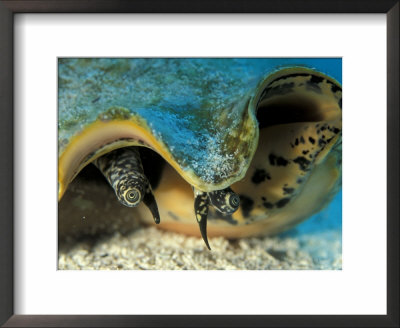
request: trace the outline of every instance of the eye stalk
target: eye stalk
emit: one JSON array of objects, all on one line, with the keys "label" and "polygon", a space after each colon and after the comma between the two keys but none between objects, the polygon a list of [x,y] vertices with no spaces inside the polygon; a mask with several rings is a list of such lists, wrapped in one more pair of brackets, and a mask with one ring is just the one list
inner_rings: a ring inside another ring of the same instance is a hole
[{"label": "eye stalk", "polygon": [[240,204],[240,197],[229,187],[224,189],[210,192],[203,192],[193,187],[195,197],[194,206],[195,211],[196,219],[199,225],[200,231],[203,239],[208,249],[211,250],[208,240],[207,235],[207,219],[209,207],[210,203],[217,210],[223,214],[228,215],[234,213],[238,208]]},{"label": "eye stalk", "polygon": [[210,201],[214,208],[223,214],[227,214],[226,215],[234,213],[238,208],[240,204],[240,197],[229,187],[224,189],[210,192],[208,194]]},{"label": "eye stalk", "polygon": [[100,157],[93,162],[105,177],[114,190],[119,201],[119,202],[128,207],[135,207],[139,205],[142,200],[152,213],[155,223],[160,223],[160,218],[156,201],[152,192],[150,184],[144,173],[140,155],[136,147],[125,147],[110,152]]}]

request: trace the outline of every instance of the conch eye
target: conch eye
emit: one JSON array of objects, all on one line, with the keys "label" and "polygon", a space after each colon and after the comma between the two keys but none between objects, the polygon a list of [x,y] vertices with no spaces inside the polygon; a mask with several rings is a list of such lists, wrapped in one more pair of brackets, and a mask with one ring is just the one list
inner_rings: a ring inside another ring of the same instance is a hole
[{"label": "conch eye", "polygon": [[132,205],[130,206],[136,206],[140,203],[142,196],[140,190],[134,189],[127,189],[129,190],[122,195],[122,196],[125,200],[128,203]]},{"label": "conch eye", "polygon": [[229,198],[229,202],[231,207],[237,209],[239,207],[240,203],[240,197],[236,194],[232,194]]}]

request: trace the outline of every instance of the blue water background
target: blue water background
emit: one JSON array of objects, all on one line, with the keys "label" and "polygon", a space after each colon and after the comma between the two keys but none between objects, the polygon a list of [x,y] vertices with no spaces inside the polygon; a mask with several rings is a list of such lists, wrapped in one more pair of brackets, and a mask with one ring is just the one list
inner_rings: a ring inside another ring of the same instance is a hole
[{"label": "blue water background", "polygon": [[342,229],[342,191],[341,189],[331,202],[323,210],[307,219],[307,220],[288,231],[281,234],[281,236],[285,236],[300,237],[305,235],[316,234],[328,231],[336,231],[341,233]]}]

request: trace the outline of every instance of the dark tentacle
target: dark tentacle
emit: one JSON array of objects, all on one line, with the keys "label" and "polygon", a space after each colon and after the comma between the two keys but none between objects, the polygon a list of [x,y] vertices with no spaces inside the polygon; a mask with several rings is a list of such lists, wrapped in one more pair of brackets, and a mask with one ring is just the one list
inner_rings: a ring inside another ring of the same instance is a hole
[{"label": "dark tentacle", "polygon": [[211,250],[208,240],[207,235],[207,219],[208,213],[209,199],[207,193],[194,189],[195,196],[194,207],[195,211],[196,219],[199,225],[201,235],[208,249]]},{"label": "dark tentacle", "polygon": [[152,190],[150,184],[148,184],[148,187],[144,196],[143,200],[144,204],[148,207],[152,214],[155,222],[157,224],[161,223],[160,222],[160,216],[158,211],[158,207],[154,196],[152,192]]}]

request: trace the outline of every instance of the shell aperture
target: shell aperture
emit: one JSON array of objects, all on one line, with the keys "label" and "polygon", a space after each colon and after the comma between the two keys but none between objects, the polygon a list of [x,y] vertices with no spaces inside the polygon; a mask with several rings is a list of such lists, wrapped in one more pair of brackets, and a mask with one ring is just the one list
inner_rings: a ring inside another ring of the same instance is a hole
[{"label": "shell aperture", "polygon": [[156,201],[149,182],[144,173],[139,153],[135,147],[125,147],[110,152],[100,157],[93,162],[103,174],[114,190],[117,197],[120,203],[128,207],[137,207],[142,200],[149,209],[153,216],[155,223],[160,223],[160,217]]}]

